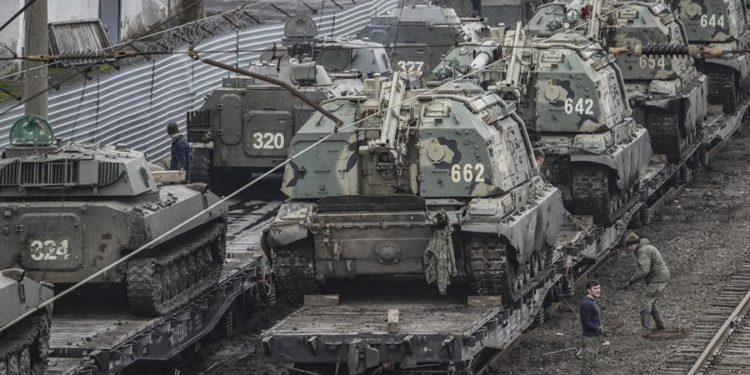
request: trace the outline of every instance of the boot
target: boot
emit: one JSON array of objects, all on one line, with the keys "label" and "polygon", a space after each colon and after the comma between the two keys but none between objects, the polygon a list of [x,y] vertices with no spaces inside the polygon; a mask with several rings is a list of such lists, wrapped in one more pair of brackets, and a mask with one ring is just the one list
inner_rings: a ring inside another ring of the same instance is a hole
[{"label": "boot", "polygon": [[653,318],[655,324],[656,330],[664,330],[665,326],[664,322],[656,305],[655,304],[652,308],[651,315]]},{"label": "boot", "polygon": [[651,328],[651,321],[650,323],[651,318],[651,314],[650,312],[646,310],[641,310],[640,313],[642,327],[646,330],[650,330]]}]

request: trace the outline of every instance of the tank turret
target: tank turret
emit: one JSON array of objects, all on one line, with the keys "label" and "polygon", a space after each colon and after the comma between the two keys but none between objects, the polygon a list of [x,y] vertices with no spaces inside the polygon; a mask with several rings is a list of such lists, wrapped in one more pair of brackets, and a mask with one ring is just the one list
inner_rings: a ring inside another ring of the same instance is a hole
[{"label": "tank turret", "polygon": [[[654,152],[666,155],[669,161],[678,162],[702,140],[699,131],[707,114],[708,79],[695,68],[693,58],[682,55],[652,55],[619,54],[615,57],[623,75],[631,105],[635,111],[634,118],[648,129]],[[606,43],[609,48],[656,45],[687,46],[684,29],[670,9],[661,2],[623,4],[617,12],[611,14],[612,20],[608,23]]]},{"label": "tank turret", "polygon": [[646,130],[634,121],[627,97],[621,71],[615,63],[615,57],[609,54],[599,45],[580,34],[566,33],[542,39],[526,38],[523,30],[518,29],[506,35],[506,40],[516,40],[513,45],[521,48],[506,48],[505,53],[508,59],[493,66],[503,77],[493,89],[509,100],[515,101],[536,146],[543,148],[546,154],[544,169],[554,184],[563,190],[568,209],[578,215],[592,215],[596,223],[609,223],[617,219],[636,202],[640,172],[647,166],[652,152]]},{"label": "tank turret", "polygon": [[454,9],[431,4],[404,4],[404,6],[386,11],[375,16],[367,26],[359,32],[358,37],[367,39],[385,45],[388,50],[394,70],[419,74],[424,72],[428,72],[440,63],[442,55],[448,51],[454,44],[478,40],[486,25],[479,19],[460,19]]},{"label": "tank turret", "polygon": [[[691,44],[723,49],[740,51],[747,50],[750,43],[750,31],[748,27],[749,21],[745,2],[740,0],[684,0],[671,2],[672,8],[679,17],[680,22],[684,25],[688,42]],[[700,59],[697,65],[698,69],[708,77],[708,99],[709,103],[723,106],[723,110],[728,113],[736,110],[740,102],[750,92],[750,61],[745,54],[736,54],[729,57]]]},{"label": "tank turret", "polygon": [[[708,79],[696,70],[693,59],[679,53],[652,55],[618,53],[615,59],[622,73],[635,119],[649,130],[654,152],[666,155],[669,161],[677,162],[700,142],[699,131],[707,112]],[[536,35],[545,35],[566,30],[577,32],[595,40],[601,40],[608,49],[642,49],[651,46],[667,46],[671,49],[688,46],[684,27],[667,6],[660,2],[623,3],[616,1],[554,1],[541,7],[530,23],[530,31]],[[596,15],[590,12],[594,4],[599,6],[599,14],[603,15],[595,28],[588,27]]]},{"label": "tank turret", "polygon": [[392,71],[390,60],[383,45],[376,42],[347,37],[348,38],[336,38],[319,35],[316,24],[309,16],[300,15],[290,18],[285,24],[285,37],[282,41],[281,48],[261,54],[260,61],[270,61],[289,58],[299,61],[310,59],[323,68],[331,75],[334,80],[341,80],[360,75],[365,77],[371,77],[377,74],[388,77]]},{"label": "tank turret", "polygon": [[[144,154],[124,147],[73,143],[60,146],[50,146],[50,140],[54,139],[50,127],[42,118],[20,119],[11,129],[13,141],[0,158],[0,210],[5,213],[0,221],[0,263],[4,267],[22,267],[34,278],[64,285],[78,282],[168,231],[218,201],[218,197],[201,187],[182,184],[159,185],[152,175]],[[220,206],[207,213],[203,214],[123,266],[101,275],[94,280],[96,284],[114,284],[126,288],[132,310],[145,314],[163,314],[179,306],[185,295],[200,292],[204,279],[216,275],[223,261],[226,207]],[[29,143],[28,139],[43,142],[43,148]]]},{"label": "tank turret", "polygon": [[365,82],[364,95],[329,100],[323,104],[346,124],[354,124],[337,128],[334,122],[315,114],[294,136],[290,153],[294,154],[306,149],[325,136],[330,136],[306,153],[294,159],[285,170],[282,189],[290,198],[282,207],[263,240],[267,250],[272,253],[275,269],[281,277],[281,286],[290,297],[331,280],[396,276],[425,278],[444,294],[450,284],[469,284],[471,293],[502,295],[506,304],[517,301],[526,282],[541,275],[548,263],[549,247],[553,244],[562,221],[563,209],[559,190],[543,182],[538,175],[527,134],[512,105],[468,82],[455,84],[433,93],[406,90],[403,80],[389,81],[374,79]]}]

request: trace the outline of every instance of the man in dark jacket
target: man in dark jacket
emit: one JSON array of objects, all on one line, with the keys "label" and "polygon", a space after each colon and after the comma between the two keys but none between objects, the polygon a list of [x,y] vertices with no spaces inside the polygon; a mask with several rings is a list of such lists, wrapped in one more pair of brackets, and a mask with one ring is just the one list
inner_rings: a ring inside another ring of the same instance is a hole
[{"label": "man in dark jacket", "polygon": [[666,328],[659,310],[656,305],[657,300],[661,295],[666,287],[670,277],[670,273],[666,264],[657,248],[650,244],[647,238],[640,239],[635,233],[631,233],[626,236],[625,240],[626,244],[636,258],[640,269],[630,278],[626,285],[626,288],[641,280],[645,281],[646,287],[640,310],[641,323],[644,329],[651,329],[650,322],[652,317],[658,330],[662,330]]},{"label": "man in dark jacket", "polygon": [[583,299],[580,305],[580,317],[582,328],[582,342],[583,348],[581,354],[583,360],[583,364],[581,370],[581,375],[589,375],[594,374],[597,366],[600,338],[604,334],[603,329],[601,309],[595,300],[601,296],[601,287],[599,282],[595,280],[591,280],[586,283],[587,294]]},{"label": "man in dark jacket", "polygon": [[171,153],[170,170],[184,170],[186,180],[190,181],[191,163],[190,148],[186,137],[179,133],[179,129],[176,123],[170,123],[167,127],[167,132],[172,140],[171,149]]}]

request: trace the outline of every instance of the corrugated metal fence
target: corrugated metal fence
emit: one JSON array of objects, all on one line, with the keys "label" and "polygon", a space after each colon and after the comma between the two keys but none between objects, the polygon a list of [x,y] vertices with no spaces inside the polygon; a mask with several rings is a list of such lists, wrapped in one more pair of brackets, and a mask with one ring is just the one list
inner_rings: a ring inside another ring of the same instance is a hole
[{"label": "corrugated metal fence", "polygon": [[[57,137],[67,140],[113,143],[122,143],[148,154],[149,159],[155,160],[168,155],[169,142],[164,129],[167,122],[175,121],[184,130],[186,112],[199,108],[208,94],[219,85],[222,77],[227,75],[226,71],[198,62],[194,62],[185,54],[177,54],[162,59],[128,67],[116,73],[96,78],[81,85],[49,94],[49,118]],[[283,37],[284,24],[272,24],[238,31],[213,38],[197,46],[196,51],[218,51],[213,53],[200,53],[201,57],[209,58],[233,65],[246,66],[258,58],[260,53],[240,51],[255,51],[269,47]],[[337,12],[331,12],[315,18],[321,35],[343,36],[351,34],[365,26],[373,15],[383,10],[396,7],[398,0],[374,0]],[[8,146],[8,131],[14,120],[23,114],[22,104],[0,118],[0,148]],[[7,107],[0,108],[0,113],[6,111]]]}]

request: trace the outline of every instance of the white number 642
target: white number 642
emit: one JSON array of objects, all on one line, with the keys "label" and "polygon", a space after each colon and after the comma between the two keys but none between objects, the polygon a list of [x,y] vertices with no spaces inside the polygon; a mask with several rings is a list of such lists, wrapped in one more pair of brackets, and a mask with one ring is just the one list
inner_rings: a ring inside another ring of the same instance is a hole
[{"label": "white number 642", "polygon": [[594,102],[592,99],[588,98],[583,99],[581,98],[574,102],[572,98],[567,98],[564,103],[564,110],[566,114],[571,114],[575,112],[581,115],[585,114],[588,115],[594,115],[593,108]]}]

